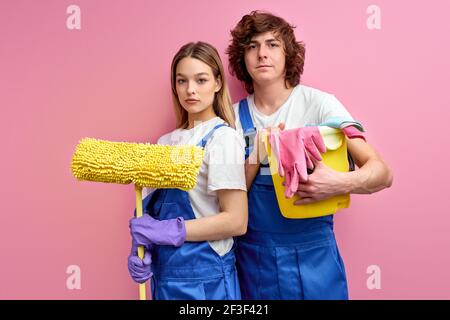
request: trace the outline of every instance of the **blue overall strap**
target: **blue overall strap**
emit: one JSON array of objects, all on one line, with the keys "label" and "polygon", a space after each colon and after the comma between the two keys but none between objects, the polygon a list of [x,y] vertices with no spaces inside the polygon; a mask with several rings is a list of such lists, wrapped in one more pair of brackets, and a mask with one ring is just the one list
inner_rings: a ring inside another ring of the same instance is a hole
[{"label": "blue overall strap", "polygon": [[250,115],[248,103],[246,98],[239,101],[239,116],[244,135],[246,145],[245,150],[245,156],[247,159],[253,148],[253,144],[256,133],[256,129],[254,125]]},{"label": "blue overall strap", "polygon": [[217,129],[223,126],[227,126],[226,122],[221,124],[217,125],[212,129],[208,132],[198,144],[197,146],[202,146],[200,147],[204,148],[207,142],[211,136],[215,131]]}]

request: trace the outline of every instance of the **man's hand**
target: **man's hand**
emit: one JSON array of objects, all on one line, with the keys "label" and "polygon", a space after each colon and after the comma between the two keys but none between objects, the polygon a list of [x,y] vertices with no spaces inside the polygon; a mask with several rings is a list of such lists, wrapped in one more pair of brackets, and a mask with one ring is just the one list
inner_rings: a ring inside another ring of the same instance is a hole
[{"label": "man's hand", "polygon": [[298,189],[296,193],[300,196],[301,199],[294,202],[295,205],[303,205],[327,199],[337,195],[349,193],[350,188],[348,176],[348,172],[339,172],[329,167],[322,162],[311,158],[315,166],[314,172],[308,176],[308,181],[303,183],[299,183]]}]

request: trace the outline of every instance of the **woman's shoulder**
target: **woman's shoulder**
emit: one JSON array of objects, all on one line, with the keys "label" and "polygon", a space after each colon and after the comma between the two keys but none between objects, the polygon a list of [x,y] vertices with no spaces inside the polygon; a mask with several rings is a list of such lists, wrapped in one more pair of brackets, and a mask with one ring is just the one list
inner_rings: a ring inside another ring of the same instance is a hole
[{"label": "woman's shoulder", "polygon": [[223,147],[227,147],[234,144],[238,144],[244,146],[244,141],[242,135],[240,135],[236,129],[229,126],[223,126],[219,128],[218,128],[214,134],[211,140],[211,143],[219,145],[222,145]]},{"label": "woman's shoulder", "polygon": [[181,134],[181,129],[176,129],[174,130],[162,135],[157,141],[157,144],[166,145],[173,145],[177,144],[182,133]]}]

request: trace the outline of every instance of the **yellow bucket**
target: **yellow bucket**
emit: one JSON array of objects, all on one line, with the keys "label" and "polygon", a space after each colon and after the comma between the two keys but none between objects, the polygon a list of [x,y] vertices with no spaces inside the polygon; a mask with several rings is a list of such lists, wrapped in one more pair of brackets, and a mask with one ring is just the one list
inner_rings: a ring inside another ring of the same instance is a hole
[{"label": "yellow bucket", "polygon": [[[278,172],[278,165],[276,157],[272,154],[267,132],[264,129],[262,138],[268,155],[270,170],[280,210],[284,217],[296,219],[309,218],[324,216],[336,213],[340,209],[349,207],[350,203],[350,194],[340,195],[324,200],[309,204],[301,205],[294,205],[294,202],[301,198],[296,194],[290,199],[285,198],[284,193],[284,187],[282,183],[285,177],[281,177]],[[341,130],[320,125],[319,129],[322,137],[328,150],[322,155],[323,163],[337,171],[344,172],[349,172],[349,166],[347,152],[347,145],[345,137]]]}]

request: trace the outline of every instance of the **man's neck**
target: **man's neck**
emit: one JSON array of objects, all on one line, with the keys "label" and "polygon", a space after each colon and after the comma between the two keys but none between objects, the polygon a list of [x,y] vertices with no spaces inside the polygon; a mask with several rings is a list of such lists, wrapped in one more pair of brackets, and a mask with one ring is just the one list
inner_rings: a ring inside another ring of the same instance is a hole
[{"label": "man's neck", "polygon": [[287,88],[283,82],[275,82],[275,83],[259,85],[256,83],[254,83],[254,102],[257,109],[262,113],[266,115],[270,115],[278,110],[286,101],[289,97],[294,88],[293,87]]}]

